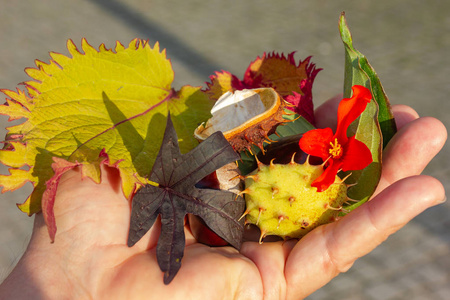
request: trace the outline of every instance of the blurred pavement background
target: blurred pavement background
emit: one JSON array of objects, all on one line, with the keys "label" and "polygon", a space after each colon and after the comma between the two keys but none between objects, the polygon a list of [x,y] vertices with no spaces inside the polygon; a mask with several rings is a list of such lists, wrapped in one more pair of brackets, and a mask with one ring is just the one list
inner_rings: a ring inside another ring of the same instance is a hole
[{"label": "blurred pavement background", "polygon": [[[70,38],[79,46],[83,36],[96,48],[103,42],[111,49],[119,39],[125,46],[135,37],[159,42],[173,62],[176,88],[186,84],[202,85],[214,71],[224,69],[241,76],[250,62],[263,53],[274,51],[288,53],[295,50],[297,61],[313,54],[313,62],[322,70],[316,78],[313,93],[316,105],[342,91],[344,59],[344,53],[337,26],[340,11],[345,11],[356,48],[366,55],[380,77],[391,102],[411,105],[422,116],[434,116],[450,127],[450,1],[424,0],[295,1],[233,0],[186,1],[154,0],[77,0],[67,1],[49,0],[33,1],[29,0],[15,1],[0,0],[0,88],[15,89],[19,83],[29,79],[23,70],[34,65],[34,58],[48,62],[50,50],[68,55],[65,42]],[[369,299],[450,299],[450,202],[421,214],[374,251],[356,262],[352,268],[312,295],[307,299]],[[24,201],[32,187],[27,186],[17,191],[0,195],[0,283],[22,254],[29,240],[33,219],[20,212],[15,204]],[[448,143],[424,172],[441,180],[448,190],[450,182],[450,151]],[[0,136],[5,136],[6,117],[0,116]],[[6,168],[0,165],[0,173],[6,174]]]}]

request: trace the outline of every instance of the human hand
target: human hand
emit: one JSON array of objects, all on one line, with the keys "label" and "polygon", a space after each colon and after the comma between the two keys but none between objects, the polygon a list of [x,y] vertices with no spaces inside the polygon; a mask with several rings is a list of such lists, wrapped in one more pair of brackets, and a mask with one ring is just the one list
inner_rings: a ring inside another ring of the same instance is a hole
[{"label": "human hand", "polygon": [[[446,139],[446,130],[438,120],[431,118],[417,119],[417,115],[411,108],[404,106],[393,106],[399,131],[383,152],[383,167],[381,180],[374,197],[368,202],[336,222],[318,227],[299,241],[294,240],[260,244],[256,242],[244,242],[240,251],[230,247],[211,247],[198,243],[192,235],[189,226],[185,226],[186,246],[180,271],[169,285],[164,285],[163,277],[156,260],[156,245],[159,235],[160,225],[158,221],[134,247],[127,247],[130,212],[130,204],[122,195],[118,170],[104,166],[101,184],[96,184],[88,179],[81,179],[80,172],[76,170],[67,172],[62,178],[58,189],[54,210],[58,231],[52,245],[41,214],[36,215],[33,234],[27,250],[15,269],[0,287],[0,299],[147,299],[151,298],[184,299],[301,299],[323,286],[339,273],[347,271],[356,259],[366,254],[422,211],[445,200],[444,190],[440,182],[428,176],[417,176],[440,150]],[[328,116],[335,116],[335,101],[329,101],[317,110],[317,119],[325,121],[320,127],[328,126],[334,122]]]}]

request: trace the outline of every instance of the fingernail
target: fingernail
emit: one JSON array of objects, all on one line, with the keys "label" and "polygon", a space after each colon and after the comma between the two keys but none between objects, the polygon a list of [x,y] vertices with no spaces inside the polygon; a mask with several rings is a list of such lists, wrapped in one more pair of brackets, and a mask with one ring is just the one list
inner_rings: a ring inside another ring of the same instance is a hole
[{"label": "fingernail", "polygon": [[441,204],[447,201],[447,196],[446,196],[440,201],[438,201],[438,204]]}]

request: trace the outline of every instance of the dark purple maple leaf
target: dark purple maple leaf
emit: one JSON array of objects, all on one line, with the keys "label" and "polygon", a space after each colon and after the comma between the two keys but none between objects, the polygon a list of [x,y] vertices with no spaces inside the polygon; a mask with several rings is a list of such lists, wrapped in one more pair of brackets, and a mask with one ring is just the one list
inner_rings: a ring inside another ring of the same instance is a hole
[{"label": "dark purple maple leaf", "polygon": [[169,114],[162,144],[149,178],[153,182],[158,183],[158,186],[146,185],[139,190],[133,198],[128,241],[128,247],[133,246],[153,225],[158,215],[161,215],[161,232],[156,249],[157,260],[160,268],[164,273],[164,283],[169,284],[175,276],[180,268],[185,246],[184,225],[184,218],[187,213],[195,214],[204,220],[207,225],[217,234],[237,249],[241,247],[243,232],[243,222],[237,220],[243,213],[245,206],[245,202],[242,197],[238,197],[233,193],[227,191],[210,189],[202,189],[195,187],[196,183],[219,168],[240,158],[220,131],[213,134],[191,151],[185,154],[180,153],[177,136]]}]

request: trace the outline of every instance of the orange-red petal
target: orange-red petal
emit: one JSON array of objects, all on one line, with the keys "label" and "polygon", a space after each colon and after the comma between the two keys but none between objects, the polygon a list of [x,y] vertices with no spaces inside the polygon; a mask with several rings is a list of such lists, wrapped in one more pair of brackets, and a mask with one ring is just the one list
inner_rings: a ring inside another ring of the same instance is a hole
[{"label": "orange-red petal", "polygon": [[330,162],[331,161],[329,165],[320,176],[316,179],[315,179],[311,185],[312,187],[316,187],[318,192],[321,192],[326,190],[329,186],[335,182],[335,178],[337,173],[341,167],[343,161],[339,160],[331,160],[330,158]]},{"label": "orange-red petal", "polygon": [[354,137],[350,137],[347,143],[344,147],[344,153],[341,159],[342,161],[342,170],[344,171],[355,170],[359,170],[363,169],[369,165],[373,160],[372,155],[368,147],[362,142],[358,140]]},{"label": "orange-red petal", "polygon": [[367,105],[371,100],[372,96],[369,90],[363,86],[357,85],[352,86],[353,94],[351,98],[344,98],[340,103],[338,109],[338,119],[336,132],[336,136],[341,145],[347,143],[347,130],[349,126],[352,122],[358,118],[365,109]]},{"label": "orange-red petal", "polygon": [[301,150],[310,155],[319,157],[325,160],[330,156],[329,151],[330,146],[330,142],[333,138],[333,133],[331,128],[326,128],[322,129],[317,129],[311,130],[303,134],[302,138],[300,139],[299,144]]}]

